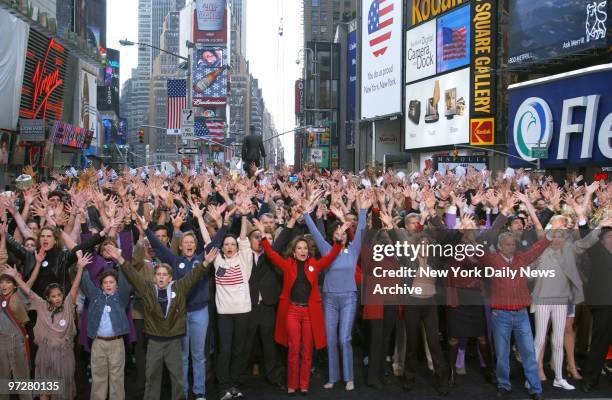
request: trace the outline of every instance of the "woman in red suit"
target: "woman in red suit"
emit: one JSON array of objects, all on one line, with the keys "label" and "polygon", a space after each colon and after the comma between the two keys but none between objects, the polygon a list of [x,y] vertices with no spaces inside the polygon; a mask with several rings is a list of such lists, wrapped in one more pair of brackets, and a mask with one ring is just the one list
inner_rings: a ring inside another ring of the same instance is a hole
[{"label": "woman in red suit", "polygon": [[[273,250],[270,244],[266,239],[262,240],[265,255],[283,274],[283,284],[277,312],[275,328],[275,340],[280,344],[288,348],[288,395],[294,395],[299,385],[302,394],[308,392],[313,346],[320,350],[326,346],[325,324],[321,298],[318,286],[318,277],[322,270],[329,267],[342,248],[341,236],[349,226],[348,223],[341,226],[334,236],[334,245],[329,253],[318,260],[315,259],[306,239],[302,236],[293,239],[288,246],[287,258],[284,258]],[[259,221],[253,220],[255,227],[263,232],[264,228]],[[299,366],[300,354],[300,348],[302,358]]]}]

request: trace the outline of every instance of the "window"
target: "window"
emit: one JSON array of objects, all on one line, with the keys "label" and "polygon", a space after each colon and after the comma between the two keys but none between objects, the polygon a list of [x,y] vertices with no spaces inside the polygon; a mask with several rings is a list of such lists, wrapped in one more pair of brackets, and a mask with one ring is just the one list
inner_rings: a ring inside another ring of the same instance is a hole
[{"label": "window", "polygon": [[319,6],[319,0],[311,0],[311,5],[312,7],[316,7]]},{"label": "window", "polygon": [[317,25],[312,25],[312,34],[314,35],[318,34],[319,28],[319,26]]},{"label": "window", "polygon": [[326,33],[327,31],[327,26],[325,25],[321,25],[320,28],[320,32],[322,33]]},{"label": "window", "polygon": [[317,11],[315,10],[314,9],[311,13],[311,19],[313,22],[318,20],[318,18],[319,16]]},{"label": "window", "polygon": [[326,21],[327,17],[327,13],[323,11],[321,11],[320,16],[320,20],[322,21]]}]

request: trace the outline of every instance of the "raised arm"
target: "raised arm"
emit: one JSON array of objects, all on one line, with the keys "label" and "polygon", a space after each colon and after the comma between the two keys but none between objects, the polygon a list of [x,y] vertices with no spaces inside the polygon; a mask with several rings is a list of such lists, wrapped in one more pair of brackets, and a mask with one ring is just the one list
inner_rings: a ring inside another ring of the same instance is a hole
[{"label": "raised arm", "polygon": [[317,227],[315,223],[309,213],[303,213],[304,220],[313,238],[320,253],[323,254],[328,253],[331,249],[332,246],[327,242]]},{"label": "raised arm", "polygon": [[73,303],[76,303],[80,284],[81,278],[82,280],[83,271],[86,266],[93,261],[93,257],[92,257],[91,253],[83,254],[83,252],[79,250],[76,255],[77,257],[77,272],[72,284],[69,294]]},{"label": "raised arm", "polygon": [[366,224],[367,208],[361,207],[359,213],[358,222],[354,237],[349,247],[349,251],[356,253],[354,254],[359,254],[361,247],[363,235],[365,228]]},{"label": "raised arm", "polygon": [[189,292],[205,274],[208,270],[209,266],[213,263],[218,254],[218,249],[213,247],[205,256],[204,260],[175,283],[177,290],[184,292],[185,294]]},{"label": "raised arm", "polygon": [[25,282],[23,280],[17,269],[8,265],[4,265],[2,270],[2,274],[5,274],[12,277],[16,281],[17,285],[22,291],[28,298],[31,294],[35,295],[35,293],[31,291],[31,287]]}]

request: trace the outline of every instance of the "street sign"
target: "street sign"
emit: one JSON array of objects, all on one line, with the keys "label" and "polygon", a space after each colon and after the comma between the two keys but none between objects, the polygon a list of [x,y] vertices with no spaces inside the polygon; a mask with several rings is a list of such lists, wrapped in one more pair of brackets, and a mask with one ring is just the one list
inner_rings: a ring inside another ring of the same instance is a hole
[{"label": "street sign", "polygon": [[544,159],[548,158],[548,148],[546,147],[532,147],[531,150],[532,157],[538,159]]},{"label": "street sign", "polygon": [[194,136],[194,114],[192,109],[183,109],[181,113],[181,134],[184,136]]},{"label": "street sign", "polygon": [[199,154],[199,148],[195,147],[182,147],[178,149],[178,154],[182,155],[186,155]]}]

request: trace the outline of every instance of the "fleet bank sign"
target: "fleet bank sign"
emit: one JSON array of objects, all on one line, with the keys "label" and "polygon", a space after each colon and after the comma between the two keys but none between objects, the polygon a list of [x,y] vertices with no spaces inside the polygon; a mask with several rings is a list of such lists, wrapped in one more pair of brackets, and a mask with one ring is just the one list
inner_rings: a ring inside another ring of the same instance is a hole
[{"label": "fleet bank sign", "polygon": [[574,72],[565,77],[554,76],[545,81],[535,81],[509,88],[509,153],[514,156],[509,158],[509,166],[524,166],[529,162],[535,162],[542,151],[536,150],[546,148],[547,157],[540,160],[543,168],[576,166],[581,165],[612,165],[612,94],[605,89],[612,80],[612,64],[600,66]]}]

